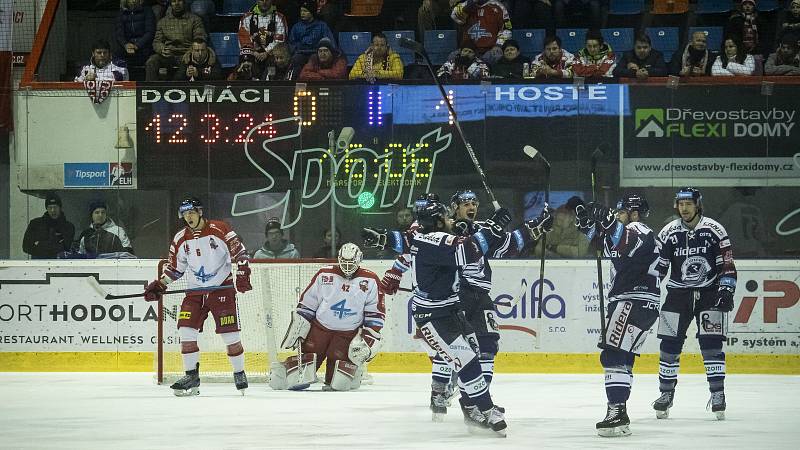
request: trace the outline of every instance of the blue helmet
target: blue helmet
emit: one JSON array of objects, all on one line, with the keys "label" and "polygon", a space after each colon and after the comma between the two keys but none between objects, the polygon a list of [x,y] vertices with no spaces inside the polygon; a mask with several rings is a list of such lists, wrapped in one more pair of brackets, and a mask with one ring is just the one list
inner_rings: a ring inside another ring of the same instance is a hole
[{"label": "blue helmet", "polygon": [[178,213],[178,218],[183,218],[183,214],[187,211],[194,210],[199,212],[203,210],[203,204],[198,198],[194,197],[185,197],[181,202],[179,206]]},{"label": "blue helmet", "polygon": [[451,206],[454,210],[461,204],[466,202],[471,201],[477,204],[479,202],[477,194],[474,191],[465,189],[456,191],[451,198]]},{"label": "blue helmet", "polygon": [[439,220],[444,221],[447,219],[448,211],[447,207],[440,202],[435,200],[433,201],[428,201],[427,204],[416,211],[416,219],[423,233],[426,233],[436,231],[436,225]]},{"label": "blue helmet", "polygon": [[616,210],[637,211],[641,218],[647,217],[649,214],[649,206],[647,201],[643,195],[633,194],[625,194],[618,202],[616,206]]},{"label": "blue helmet", "polygon": [[431,202],[440,202],[438,194],[432,192],[428,192],[419,196],[415,202],[412,210],[415,216],[419,210],[423,209]]},{"label": "blue helmet", "polygon": [[674,208],[678,208],[678,202],[681,200],[693,200],[699,212],[702,212],[702,195],[698,189],[691,187],[683,187],[676,193],[674,201]]}]

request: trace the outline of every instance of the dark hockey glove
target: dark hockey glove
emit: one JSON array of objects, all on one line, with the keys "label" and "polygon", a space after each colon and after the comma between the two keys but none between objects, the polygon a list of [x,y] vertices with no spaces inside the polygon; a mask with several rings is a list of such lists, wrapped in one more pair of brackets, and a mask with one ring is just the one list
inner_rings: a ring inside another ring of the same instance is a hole
[{"label": "dark hockey glove", "polygon": [[399,287],[402,277],[403,273],[393,267],[385,272],[385,273],[379,284],[380,291],[388,295],[394,295],[397,291]]},{"label": "dark hockey glove", "polygon": [[575,223],[576,227],[584,233],[587,233],[594,223],[590,217],[589,211],[585,205],[581,204],[576,206],[575,212],[576,216]]},{"label": "dark hockey glove", "polygon": [[491,218],[484,222],[486,228],[492,236],[501,240],[504,236],[506,227],[511,223],[511,216],[509,211],[505,208],[501,208],[494,212]]},{"label": "dark hockey glove", "polygon": [[453,233],[459,236],[469,236],[473,234],[478,231],[478,227],[474,222],[466,219],[460,219],[455,221],[453,225]]},{"label": "dark hockey glove", "polygon": [[166,291],[167,287],[163,282],[159,280],[155,280],[148,285],[145,289],[144,293],[144,297],[146,301],[160,301],[163,297],[163,295]]},{"label": "dark hockey glove", "polygon": [[252,290],[252,286],[250,280],[251,270],[247,261],[242,261],[237,264],[236,278],[235,281],[236,289],[238,292],[243,293]]},{"label": "dark hockey glove", "polygon": [[533,240],[537,240],[545,233],[552,231],[553,227],[553,218],[554,210],[546,205],[541,214],[537,217],[529,221],[524,224],[528,229]]},{"label": "dark hockey glove", "polygon": [[387,231],[384,229],[362,228],[362,236],[365,247],[370,248],[376,248],[383,251],[386,246],[387,240]]},{"label": "dark hockey glove", "polygon": [[610,229],[616,221],[616,216],[615,211],[599,203],[592,202],[587,205],[590,218],[601,226],[605,230]]},{"label": "dark hockey glove", "polygon": [[734,291],[730,287],[724,286],[720,286],[718,292],[718,296],[717,300],[715,304],[715,308],[719,310],[724,312],[728,312],[732,311],[734,304],[733,298],[734,296]]}]

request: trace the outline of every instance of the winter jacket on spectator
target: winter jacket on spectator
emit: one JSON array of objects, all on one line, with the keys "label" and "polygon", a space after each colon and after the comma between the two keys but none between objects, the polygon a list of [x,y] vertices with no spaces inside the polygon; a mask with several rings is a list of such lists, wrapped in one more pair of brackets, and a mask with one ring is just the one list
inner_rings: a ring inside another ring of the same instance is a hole
[{"label": "winter jacket on spectator", "polygon": [[[223,79],[222,69],[218,59],[213,49],[206,47],[207,52],[207,56],[196,61],[192,56],[192,50],[187,51],[181,59],[177,70],[175,74],[175,81],[219,80]],[[198,70],[198,75],[191,80],[186,73],[189,66],[193,66]]]},{"label": "winter jacket on spectator", "polygon": [[624,53],[622,57],[617,63],[613,71],[614,77],[624,77],[637,78],[636,70],[628,68],[629,63],[634,63],[640,68],[646,69],[649,77],[662,77],[667,76],[668,72],[667,65],[661,52],[655,49],[651,49],[648,57],[643,60],[638,58],[635,51],[631,50]]},{"label": "winter jacket on spectator", "polygon": [[208,39],[201,18],[187,11],[183,13],[180,17],[175,17],[170,7],[164,18],[157,23],[155,36],[153,42],[153,50],[160,55],[165,47],[169,48],[173,55],[182,55],[190,49],[193,40],[199,38]]},{"label": "winter jacket on spectator", "polygon": [[800,54],[795,54],[791,59],[787,60],[780,56],[777,52],[769,55],[764,68],[765,75],[792,76],[796,76],[800,75]]},{"label": "winter jacket on spectator", "polygon": [[238,32],[238,38],[241,47],[250,46],[257,52],[265,51],[269,53],[278,42],[284,42],[288,33],[288,27],[286,19],[282,13],[278,12],[276,6],[272,5],[267,11],[261,11],[259,5],[255,4],[251,10],[242,17]]},{"label": "winter jacket on spectator", "polygon": [[23,240],[23,251],[31,255],[32,259],[41,259],[56,258],[58,253],[70,250],[75,234],[75,226],[69,222],[62,211],[57,218],[53,220],[47,212],[43,216],[34,219],[30,221],[25,232]]},{"label": "winter jacket on spectator", "polygon": [[572,67],[576,57],[568,51],[562,48],[561,51],[562,55],[558,62],[554,64],[547,60],[544,52],[537,55],[532,62],[532,67],[531,72],[538,78],[549,78],[550,76],[544,73],[543,69],[548,68],[558,71],[561,75],[557,78],[564,78],[566,79],[573,78],[573,71]]},{"label": "winter jacket on spectator", "polygon": [[531,60],[528,58],[520,54],[513,60],[509,61],[504,58],[502,58],[491,67],[491,75],[494,76],[504,78],[514,78],[519,79],[523,78],[523,67],[524,63],[530,64]]},{"label": "winter jacket on spectator", "polygon": [[279,250],[273,250],[269,248],[267,242],[253,254],[253,259],[296,259],[300,258],[300,255],[294,244],[290,243],[286,240],[283,240],[284,247]]},{"label": "winter jacket on spectator", "polygon": [[86,255],[97,255],[107,253],[124,252],[133,253],[130,240],[124,230],[114,223],[112,219],[108,218],[105,223],[99,226],[91,226],[83,231],[79,237],[78,248],[78,253]]},{"label": "winter jacket on spectator", "polygon": [[754,74],[755,70],[755,60],[752,54],[747,54],[743,61],[741,63],[734,60],[723,61],[722,55],[717,57],[712,66],[712,76],[750,76]]},{"label": "winter jacket on spectator", "polygon": [[581,49],[576,56],[572,69],[575,76],[586,77],[612,77],[615,64],[615,56],[609,44],[604,42],[597,55],[590,55],[586,48]]},{"label": "winter jacket on spectator", "polygon": [[358,57],[349,74],[349,79],[366,79],[371,81],[378,80],[398,80],[403,79],[404,67],[400,55],[389,48],[387,56],[381,61],[376,64],[373,60],[373,55],[370,53],[363,53]]},{"label": "winter jacket on spectator", "polygon": [[319,57],[315,54],[311,56],[306,64],[300,73],[299,80],[348,80],[347,62],[344,56],[334,49],[333,54],[333,61],[327,65],[321,65]]},{"label": "winter jacket on spectator", "polygon": [[294,53],[300,53],[309,55],[316,52],[318,42],[323,38],[327,38],[333,42],[336,42],[332,32],[325,22],[314,18],[311,22],[298,21],[292,28],[289,34],[288,42]]},{"label": "winter jacket on spectator", "polygon": [[437,72],[437,77],[444,81],[477,80],[485,79],[489,77],[489,68],[487,64],[477,57],[465,63],[460,60],[460,56],[447,61],[441,66]]},{"label": "winter jacket on spectator", "polygon": [[130,9],[126,6],[127,0],[122,0],[122,5],[117,20],[114,37],[116,46],[124,52],[116,56],[125,56],[124,51],[126,44],[131,43],[137,47],[137,53],[146,56],[152,53],[152,46],[155,34],[156,26],[156,19],[151,7],[140,6]]}]

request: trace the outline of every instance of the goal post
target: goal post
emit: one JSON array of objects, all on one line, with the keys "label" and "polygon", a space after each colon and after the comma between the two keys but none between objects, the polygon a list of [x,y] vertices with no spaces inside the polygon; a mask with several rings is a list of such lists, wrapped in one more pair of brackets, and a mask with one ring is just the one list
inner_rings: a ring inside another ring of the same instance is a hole
[{"label": "goal post", "polygon": [[[242,341],[245,352],[245,368],[250,382],[266,382],[271,362],[280,360],[290,355],[290,351],[282,352],[278,347],[291,319],[291,314],[299,301],[301,294],[310,282],[315,273],[323,266],[335,264],[335,259],[285,259],[281,260],[250,260],[252,290],[245,293],[237,293],[237,302]],[[177,320],[184,294],[169,294],[164,296],[158,307],[157,345],[155,359],[155,377],[158,384],[171,383],[184,374]],[[205,382],[233,382],[232,371],[223,339],[216,334],[213,317],[209,313],[198,339],[201,358],[200,363],[201,380]],[[183,278],[167,286],[170,291],[187,287]],[[167,261],[163,260],[159,263],[157,276],[161,276]]]}]

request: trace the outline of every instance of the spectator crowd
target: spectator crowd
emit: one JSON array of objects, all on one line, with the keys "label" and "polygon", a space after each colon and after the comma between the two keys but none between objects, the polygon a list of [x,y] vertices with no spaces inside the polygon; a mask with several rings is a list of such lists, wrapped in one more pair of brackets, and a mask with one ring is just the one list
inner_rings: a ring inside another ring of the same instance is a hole
[{"label": "spectator crowd", "polygon": [[[110,80],[182,81],[187,82],[215,80],[363,80],[370,82],[429,77],[418,59],[406,65],[387,37],[392,30],[412,30],[420,42],[428,30],[456,30],[455,46],[435,70],[441,80],[454,81],[499,78],[555,79],[620,77],[641,79],[670,75],[682,76],[797,75],[800,71],[800,0],[784,0],[778,11],[760,11],[756,0],[732,0],[731,12],[715,18],[692,14],[691,8],[684,14],[655,15],[662,0],[651,0],[654,14],[639,14],[630,25],[636,37],[622,49],[615,49],[600,30],[615,21],[612,7],[616,0],[386,0],[378,17],[356,17],[348,13],[356,2],[349,0],[257,0],[237,18],[238,28],[227,17],[215,15],[229,0],[122,0],[112,41],[98,39],[92,46],[90,60],[75,77],[75,81]],[[662,25],[678,26],[686,40],[674,53],[663,54],[652,45],[656,37],[648,34],[645,27]],[[234,33],[239,49],[238,63],[224,67],[209,38],[209,31]],[[340,31],[372,31],[372,41],[361,55],[345,55],[337,39]],[[514,39],[514,29],[543,29],[545,36],[538,52]],[[566,27],[577,27],[585,32],[582,48],[565,48],[556,31]],[[720,25],[724,31],[719,48],[709,48],[707,32],[697,31],[689,34],[687,25],[706,25]]]}]

